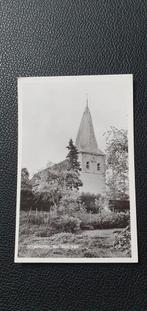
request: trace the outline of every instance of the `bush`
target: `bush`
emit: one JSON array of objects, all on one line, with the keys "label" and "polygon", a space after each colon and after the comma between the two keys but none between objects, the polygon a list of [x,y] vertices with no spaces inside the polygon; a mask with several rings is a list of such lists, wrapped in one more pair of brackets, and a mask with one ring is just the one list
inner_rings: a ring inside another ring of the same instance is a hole
[{"label": "bush", "polygon": [[64,193],[64,194],[60,201],[59,208],[59,213],[62,214],[66,214],[71,215],[73,214],[80,209],[81,205],[80,199],[78,191],[74,190],[69,190],[65,192]]},{"label": "bush", "polygon": [[82,193],[80,197],[80,200],[81,202],[84,206],[86,211],[89,213],[89,212],[96,213],[100,212],[101,208],[102,207],[104,198],[99,194],[99,195],[92,194],[88,193]]},{"label": "bush", "polygon": [[68,215],[60,216],[58,215],[49,217],[49,213],[46,213],[38,212],[36,215],[34,211],[34,213],[31,213],[30,217],[28,219],[28,223],[32,224],[33,225],[37,225],[41,226],[42,225],[46,225],[50,227],[56,232],[56,231],[61,232],[74,232],[80,229],[80,220],[74,217]]},{"label": "bush", "polygon": [[85,215],[82,217],[81,218],[81,222],[80,226],[82,230],[87,228],[88,229],[107,229],[120,228],[124,228],[128,225],[130,221],[130,217],[129,213],[118,213],[111,212],[107,213],[101,213],[97,215],[96,214],[92,214],[90,217],[89,214]]},{"label": "bush", "polygon": [[128,255],[131,256],[131,239],[130,226],[127,226],[126,228],[116,235],[114,243],[114,248],[125,252],[127,256]]},{"label": "bush", "polygon": [[20,200],[20,209],[26,211],[30,210],[31,207],[32,209],[33,205],[34,196],[31,189],[23,188],[25,189],[21,189]]},{"label": "bush", "polygon": [[79,219],[75,218],[71,216],[66,215],[63,217],[64,216],[60,217],[59,217],[53,220],[51,224],[52,224],[52,226],[57,230],[55,231],[62,232],[67,232],[74,233],[78,231],[79,231],[80,227],[80,223]]},{"label": "bush", "polygon": [[38,194],[35,193],[31,190],[25,189],[21,189],[20,204],[20,206],[21,210],[28,211],[31,209],[32,210],[45,211],[51,211],[49,210],[53,207],[53,203],[51,199],[49,198],[47,198],[46,193],[42,193]]},{"label": "bush", "polygon": [[41,194],[35,193],[34,196],[33,209],[35,210],[37,209],[39,211],[50,211],[53,206],[53,203],[50,197],[49,195],[48,197],[48,193],[39,193]]},{"label": "bush", "polygon": [[37,212],[37,213],[33,211],[27,212],[21,211],[20,224],[21,232],[20,230],[20,235],[32,235],[42,237],[48,237],[57,233],[62,233],[60,232],[69,233],[75,233],[79,231],[80,229],[80,220],[74,217],[66,215],[63,217],[64,216],[55,215],[51,215],[47,212]]}]

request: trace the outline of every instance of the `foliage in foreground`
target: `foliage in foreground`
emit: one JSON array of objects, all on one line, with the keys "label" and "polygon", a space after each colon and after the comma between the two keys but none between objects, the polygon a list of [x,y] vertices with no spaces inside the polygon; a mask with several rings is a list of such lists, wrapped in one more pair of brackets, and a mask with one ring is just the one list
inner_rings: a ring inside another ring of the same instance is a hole
[{"label": "foliage in foreground", "polygon": [[125,213],[121,212],[122,213],[109,212],[107,213],[103,212],[98,214],[94,214],[88,215],[90,214],[81,215],[81,226],[80,224],[81,229],[86,229],[86,227],[93,230],[98,229],[107,229],[120,228],[124,228],[128,225],[130,221],[130,217],[129,213]]},{"label": "foliage in foreground", "polygon": [[[56,233],[65,232],[75,233],[80,231],[80,221],[79,219],[69,215],[61,216],[55,215],[55,214],[51,216],[50,213],[46,212],[37,212],[32,211],[31,213],[25,212],[21,212],[20,219],[20,236],[23,234],[27,234],[31,235],[34,234],[37,236],[46,237],[52,235]],[[33,233],[32,231],[33,228]]]},{"label": "foliage in foreground", "polygon": [[84,207],[85,209],[88,213],[90,212],[95,213],[99,213],[103,207],[105,203],[105,199],[102,195],[98,194],[99,195],[88,193],[84,193],[84,192],[80,194],[80,199],[81,203]]},{"label": "foliage in foreground", "polygon": [[126,213],[116,213],[108,212],[110,213],[93,214],[83,213],[83,211],[78,211],[72,215],[73,214],[67,215],[69,214],[63,215],[51,214],[48,212],[33,212],[35,211],[27,212],[21,211],[20,216],[20,234],[32,234],[32,226],[34,226],[34,231],[35,235],[45,237],[58,233],[63,232],[78,233],[83,230],[107,229],[124,228],[129,224],[129,213],[125,214]]},{"label": "foliage in foreground", "polygon": [[127,130],[123,129],[119,129],[115,127],[110,127],[110,129],[105,133],[106,137],[106,175],[107,185],[108,195],[110,199],[115,200],[124,200],[128,199],[128,144],[128,134]]},{"label": "foliage in foreground", "polygon": [[[106,231],[101,228],[100,233],[96,230],[87,230],[90,229],[94,229],[103,223],[104,219],[110,220],[115,217],[110,211],[109,217],[101,213],[101,217],[97,218],[97,214],[90,214],[77,211],[75,216],[67,215],[61,215],[51,214],[48,212],[37,212],[32,211],[28,212],[21,211],[20,215],[19,238],[19,256],[32,257],[98,257],[127,257],[131,256],[130,249],[129,234],[124,230],[116,230],[123,231],[119,234],[112,229],[108,230],[107,236],[103,237]],[[116,216],[119,219],[125,216],[120,214]],[[129,221],[129,215],[127,215],[127,221]],[[87,229],[86,231],[81,229]]]},{"label": "foliage in foreground", "polygon": [[77,234],[77,235],[70,233],[58,233],[46,238],[39,237],[33,236],[26,236],[21,238],[21,243],[19,243],[19,257],[41,257],[45,258],[50,257],[65,257],[74,258],[78,257],[82,258],[85,257],[90,258],[90,257],[94,258],[115,257],[130,257],[120,250],[114,249],[113,245],[114,237],[112,232],[108,238],[99,237],[96,235],[92,236],[88,234]]},{"label": "foliage in foreground", "polygon": [[116,250],[120,250],[124,251],[127,255],[131,256],[131,237],[130,226],[127,226],[126,228],[116,235],[114,243],[114,247]]}]

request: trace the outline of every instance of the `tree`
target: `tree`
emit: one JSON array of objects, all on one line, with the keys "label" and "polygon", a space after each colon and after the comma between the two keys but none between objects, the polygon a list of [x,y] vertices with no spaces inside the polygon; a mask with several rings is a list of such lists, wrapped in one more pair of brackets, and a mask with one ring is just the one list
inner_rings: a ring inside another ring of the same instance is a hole
[{"label": "tree", "polygon": [[21,173],[21,185],[24,186],[28,186],[29,184],[29,173],[27,169],[28,168],[22,168]]},{"label": "tree", "polygon": [[20,204],[20,208],[24,210],[30,210],[32,208],[33,204],[33,200],[34,198],[32,190],[32,186],[29,179],[29,173],[27,169],[26,168],[22,168],[21,173],[21,187]]},{"label": "tree", "polygon": [[63,194],[61,200],[60,198],[59,210],[61,214],[63,214],[74,215],[77,210],[78,212],[81,208],[81,205],[83,208],[83,206],[80,199],[79,192],[76,190],[65,190]]},{"label": "tree", "polygon": [[72,139],[70,139],[69,144],[67,147],[67,148],[69,151],[66,157],[69,161],[69,169],[72,169],[77,172],[81,171],[80,164],[80,162],[78,160],[78,155],[79,153],[77,148],[73,143]]},{"label": "tree", "polygon": [[40,186],[35,189],[35,195],[36,201],[35,205],[40,209],[44,209],[49,211],[50,213],[51,209],[53,209],[57,212],[58,212],[59,206],[60,201],[62,197],[67,190],[66,179],[66,171],[61,171],[50,168],[46,172],[46,176],[44,180],[43,181],[39,180],[39,185]]},{"label": "tree", "polygon": [[75,190],[74,189],[78,190],[82,183],[79,178],[78,173],[72,170],[67,170],[59,172],[55,170],[53,170],[48,172],[47,183],[45,187],[44,185],[44,191],[48,197],[48,199],[52,201],[55,209],[58,211],[61,199],[66,196],[67,196],[71,195],[71,191]]},{"label": "tree", "polygon": [[[39,180],[38,184],[39,184],[39,187],[35,188],[35,193],[34,193],[36,200],[35,204],[37,207],[39,203],[41,207],[46,209],[50,211],[51,207],[55,209],[58,213],[61,198],[66,197],[74,190],[78,191],[80,186],[82,186],[82,183],[79,177],[80,175],[80,164],[78,161],[78,151],[71,139],[67,148],[68,148],[69,152],[65,161],[66,165],[61,167],[60,163],[52,166],[48,168],[47,172],[46,170],[46,175],[43,181]],[[41,177],[38,177],[38,179],[41,179]]]},{"label": "tree", "polygon": [[48,193],[49,198],[52,200],[54,207],[58,211],[59,204],[60,200],[62,197],[63,193],[65,190],[65,178],[63,172],[51,171],[52,172],[48,172],[47,183],[48,183],[47,187]]},{"label": "tree", "polygon": [[66,189],[72,190],[74,189],[79,190],[79,186],[80,188],[83,184],[81,180],[80,179],[80,174],[76,171],[75,171],[72,169],[65,171],[65,181]]},{"label": "tree", "polygon": [[128,141],[127,130],[122,129],[118,129],[112,126],[108,132],[107,130],[106,137],[106,175],[108,191],[109,198],[113,199],[114,200],[120,199],[121,200],[128,199]]},{"label": "tree", "polygon": [[70,190],[75,189],[79,190],[79,186],[80,187],[83,185],[82,182],[79,177],[80,177],[80,173],[81,169],[80,167],[80,163],[78,160],[78,155],[79,153],[77,148],[73,143],[72,139],[70,139],[69,144],[67,147],[68,151],[69,151],[66,158],[68,159],[68,168],[65,172],[66,188]]}]

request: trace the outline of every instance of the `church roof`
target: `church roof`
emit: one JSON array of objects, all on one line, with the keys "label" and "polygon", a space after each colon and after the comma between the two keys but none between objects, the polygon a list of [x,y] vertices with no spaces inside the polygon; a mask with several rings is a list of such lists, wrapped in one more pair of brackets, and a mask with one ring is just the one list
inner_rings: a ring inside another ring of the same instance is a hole
[{"label": "church roof", "polygon": [[80,125],[76,140],[76,145],[80,152],[86,152],[90,153],[99,154],[103,155],[104,154],[98,147],[97,142],[94,131],[92,119],[90,111],[87,103]]}]

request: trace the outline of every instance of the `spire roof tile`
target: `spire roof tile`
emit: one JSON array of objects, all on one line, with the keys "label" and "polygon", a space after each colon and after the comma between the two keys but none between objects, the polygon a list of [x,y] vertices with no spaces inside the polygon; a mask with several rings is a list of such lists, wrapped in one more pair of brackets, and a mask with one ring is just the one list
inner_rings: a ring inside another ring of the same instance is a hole
[{"label": "spire roof tile", "polygon": [[94,131],[92,119],[90,111],[88,106],[88,102],[87,100],[86,106],[80,125],[76,140],[76,145],[80,152],[85,152],[97,154],[102,154],[103,156],[103,153],[98,147]]}]

